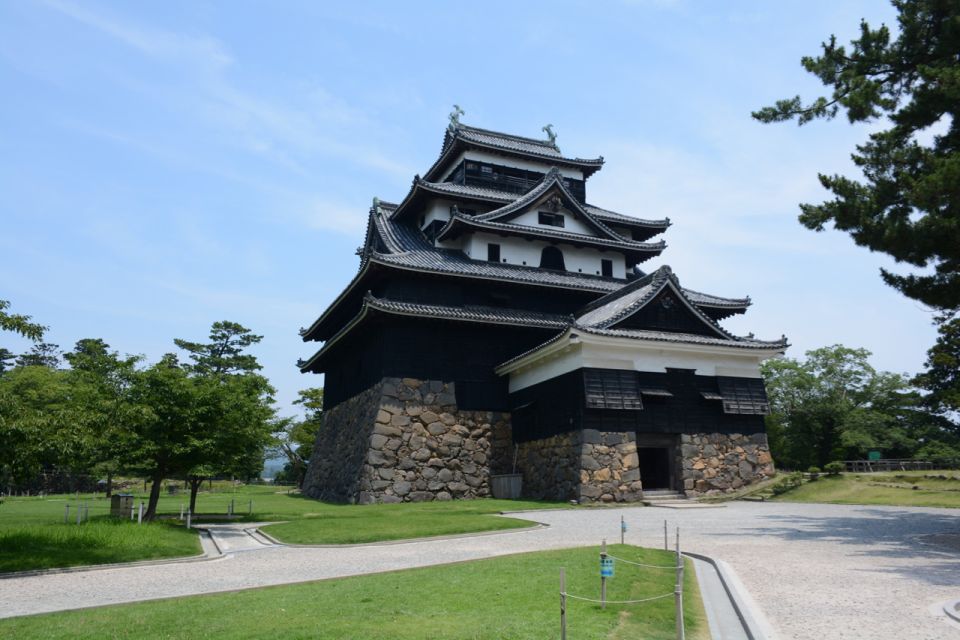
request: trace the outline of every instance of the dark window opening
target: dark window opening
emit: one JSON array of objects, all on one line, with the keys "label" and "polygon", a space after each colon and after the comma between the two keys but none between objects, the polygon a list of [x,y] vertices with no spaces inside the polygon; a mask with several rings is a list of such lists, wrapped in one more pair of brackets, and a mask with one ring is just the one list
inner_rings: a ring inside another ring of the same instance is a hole
[{"label": "dark window opening", "polygon": [[542,212],[538,212],[538,219],[540,224],[557,227],[564,227],[565,225],[564,216],[560,213]]},{"label": "dark window opening", "polygon": [[431,242],[435,241],[437,236],[445,225],[445,222],[437,219],[434,219],[422,230],[427,239]]},{"label": "dark window opening", "polygon": [[541,255],[540,268],[547,269],[564,271],[566,269],[562,252],[557,248],[552,246],[548,246],[543,248]]},{"label": "dark window opening", "polygon": [[601,267],[602,275],[606,277],[613,277],[613,264],[612,260],[605,259],[601,259]]},{"label": "dark window opening", "polygon": [[488,243],[487,248],[487,260],[491,262],[500,262],[500,245],[495,243]]}]

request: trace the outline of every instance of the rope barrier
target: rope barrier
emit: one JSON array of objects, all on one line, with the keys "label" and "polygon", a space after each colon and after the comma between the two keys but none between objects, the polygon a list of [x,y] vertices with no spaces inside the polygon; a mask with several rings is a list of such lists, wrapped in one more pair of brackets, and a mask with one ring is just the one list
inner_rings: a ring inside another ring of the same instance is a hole
[{"label": "rope barrier", "polygon": [[[605,600],[606,604],[633,604],[642,603],[674,596],[673,592],[669,593],[644,599],[636,600],[624,600],[620,601],[610,600]],[[601,600],[583,597],[567,593],[563,593],[564,596],[578,600],[600,604],[604,604]]]},{"label": "rope barrier", "polygon": [[656,569],[672,570],[676,570],[676,565],[668,566],[653,565],[634,562],[627,560],[614,556],[607,554],[607,557],[611,558],[618,561],[637,566]]}]

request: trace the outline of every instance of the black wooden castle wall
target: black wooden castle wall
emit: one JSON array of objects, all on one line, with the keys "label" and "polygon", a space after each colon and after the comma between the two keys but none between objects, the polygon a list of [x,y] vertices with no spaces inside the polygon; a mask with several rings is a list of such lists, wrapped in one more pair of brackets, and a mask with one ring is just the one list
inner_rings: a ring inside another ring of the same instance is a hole
[{"label": "black wooden castle wall", "polygon": [[356,328],[346,340],[336,345],[336,350],[327,367],[324,384],[324,406],[329,409],[375,384],[385,377],[406,377],[455,383],[457,405],[460,410],[505,411],[509,409],[508,380],[493,373],[496,366],[548,340],[556,331],[507,326],[422,319],[380,314],[374,320]]},{"label": "black wooden castle wall", "polygon": [[[703,398],[703,392],[720,395],[717,377],[696,375],[694,370],[668,369],[663,373],[618,371],[598,369],[579,369],[510,394],[514,440],[520,442],[539,439],[581,428],[603,431],[671,434],[722,433],[752,434],[765,432],[764,416],[724,413],[722,401]],[[591,375],[601,375],[634,376],[642,402],[642,409],[616,409],[591,407],[585,390]],[[743,385],[757,388],[756,392],[765,397],[762,379],[737,378]],[[666,391],[670,396],[655,395],[647,392]]]}]

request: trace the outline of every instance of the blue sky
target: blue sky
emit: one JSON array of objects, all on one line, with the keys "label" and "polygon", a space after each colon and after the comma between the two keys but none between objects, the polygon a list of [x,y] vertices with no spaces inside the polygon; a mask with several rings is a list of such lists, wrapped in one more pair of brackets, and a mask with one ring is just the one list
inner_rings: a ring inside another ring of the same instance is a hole
[{"label": "blue sky", "polygon": [[[822,200],[817,171],[855,174],[848,155],[870,129],[840,121],[764,126],[749,119],[749,111],[797,93],[812,97],[820,87],[798,64],[833,32],[845,42],[856,34],[860,18],[891,24],[894,14],[886,2],[701,2],[686,1],[441,3],[437,2],[195,2],[81,3],[54,1],[0,3],[0,298],[52,328],[47,339],[68,349],[80,337],[101,337],[119,351],[154,359],[173,348],[172,338],[202,339],[214,320],[233,319],[266,336],[256,351],[286,408],[299,389],[321,381],[298,373],[293,362],[313,352],[298,336],[353,277],[371,197],[397,201],[436,158],[452,103],[465,108],[464,123],[532,136],[552,122],[564,153],[582,157],[605,156],[607,166],[587,184],[592,203],[642,217],[671,217],[667,252],[644,267],[670,264],[686,287],[729,296],[751,295],[755,303],[746,315],[726,321],[728,329],[768,339],[787,334],[795,357],[811,348],[836,343],[869,348],[877,368],[915,373],[934,339],[930,312],[883,285],[877,271],[893,261],[856,246],[840,232],[811,233],[796,222],[798,202]],[[19,352],[28,345],[5,334],[2,345]]]}]

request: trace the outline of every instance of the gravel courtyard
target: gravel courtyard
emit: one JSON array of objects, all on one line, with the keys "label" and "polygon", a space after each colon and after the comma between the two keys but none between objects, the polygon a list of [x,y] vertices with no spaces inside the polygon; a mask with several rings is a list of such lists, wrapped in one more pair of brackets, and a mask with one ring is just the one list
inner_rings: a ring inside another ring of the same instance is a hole
[{"label": "gravel courtyard", "polygon": [[628,524],[627,542],[649,546],[663,545],[663,519],[669,520],[671,544],[675,525],[680,527],[682,548],[726,561],[735,570],[779,638],[814,639],[835,638],[960,639],[960,628],[931,613],[930,606],[960,596],[960,511],[941,509],[768,503],[732,503],[716,509],[621,508],[533,512],[522,516],[551,525],[547,528],[457,539],[333,548],[262,546],[238,531],[221,530],[215,533],[228,555],[220,560],[86,571],[0,580],[0,617],[5,617],[131,601],[239,589],[413,567],[521,552],[601,543],[602,538],[618,542],[621,514]]}]

